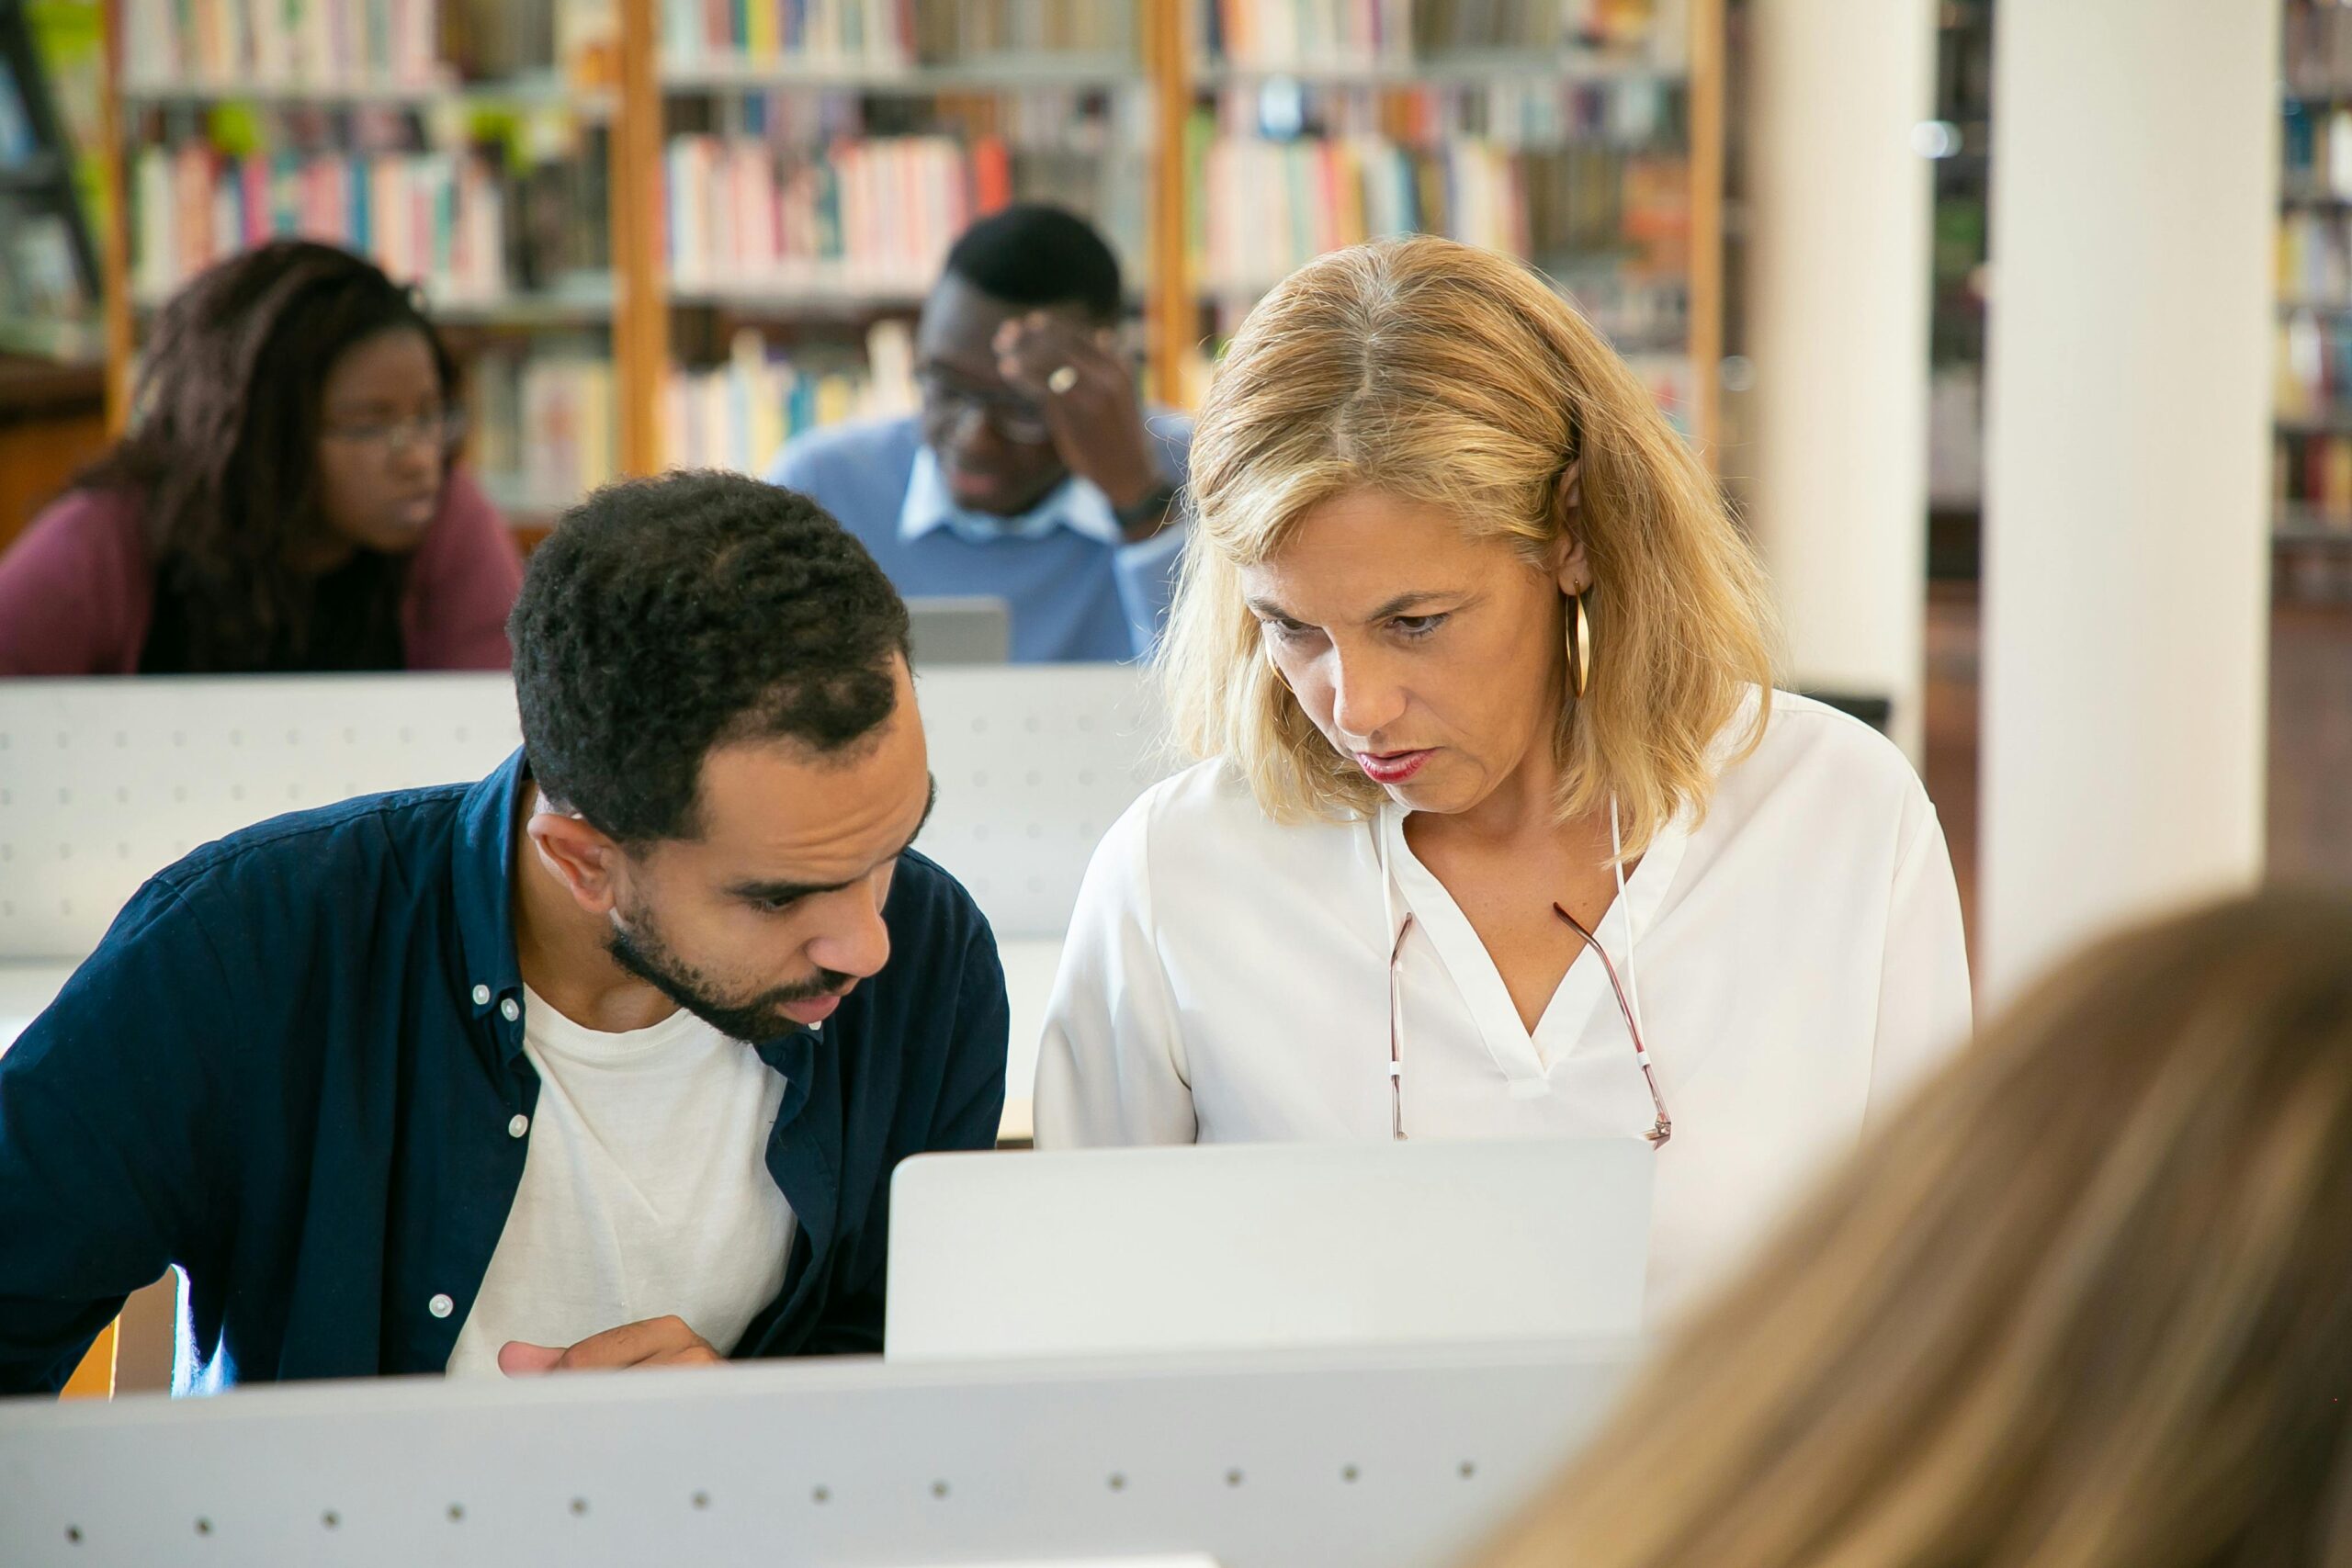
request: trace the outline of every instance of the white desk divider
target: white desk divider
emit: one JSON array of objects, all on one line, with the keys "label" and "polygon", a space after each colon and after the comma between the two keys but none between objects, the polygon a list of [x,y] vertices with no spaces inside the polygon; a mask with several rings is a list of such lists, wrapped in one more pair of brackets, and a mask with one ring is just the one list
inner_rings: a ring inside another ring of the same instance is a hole
[{"label": "white desk divider", "polygon": [[402,1380],[254,1389],[208,1400],[0,1404],[0,1560],[15,1567],[214,1562],[244,1564],[647,1564],[910,1568],[924,1564],[1109,1563],[1199,1553],[1227,1568],[1442,1568],[1505,1520],[1588,1433],[1621,1384],[1629,1351],[1618,1344],[1557,1344],[1374,1354],[1269,1353],[1154,1361],[906,1366],[866,1360],[562,1376],[514,1383]]},{"label": "white desk divider", "polygon": [[[481,777],[520,741],[512,688],[504,675],[389,676],[0,682],[0,959],[79,961],[144,879],[199,845],[258,820],[363,794]],[[1160,770],[1153,761],[1157,720],[1144,676],[1127,666],[1006,666],[928,669],[918,679],[941,797],[922,847],[967,883],[1003,939],[1060,937],[1093,843]]]}]

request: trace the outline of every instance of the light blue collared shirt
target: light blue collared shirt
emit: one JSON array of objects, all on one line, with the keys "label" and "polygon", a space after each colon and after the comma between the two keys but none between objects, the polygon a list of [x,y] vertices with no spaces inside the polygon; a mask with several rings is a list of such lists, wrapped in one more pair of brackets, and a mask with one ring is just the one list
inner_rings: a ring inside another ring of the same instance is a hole
[{"label": "light blue collared shirt", "polygon": [[[811,496],[861,540],[906,596],[984,595],[1002,598],[1012,610],[1013,659],[1020,661],[1121,661],[1148,654],[1165,619],[1186,530],[1173,524],[1145,542],[1126,542],[1107,497],[1091,482],[1072,475],[1028,512],[1008,518],[956,505],[915,419],[910,417],[826,427],[790,441],[769,470],[770,480]],[[1181,485],[1187,470],[1190,425],[1181,415],[1155,414],[1147,422],[1168,473]]]}]

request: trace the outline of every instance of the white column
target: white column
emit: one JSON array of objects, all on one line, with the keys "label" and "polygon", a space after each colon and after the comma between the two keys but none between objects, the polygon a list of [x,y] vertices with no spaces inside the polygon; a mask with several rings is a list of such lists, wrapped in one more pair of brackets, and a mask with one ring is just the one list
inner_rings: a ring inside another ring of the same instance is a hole
[{"label": "white column", "polygon": [[2081,940],[2118,922],[2253,882],[2261,867],[2268,587],[2267,489],[2272,234],[2276,205],[2279,6],[2256,0],[2066,0],[2003,6],[1996,32],[1992,182],[1980,984],[1996,1000]]},{"label": "white column", "polygon": [[1747,138],[1752,246],[1747,288],[1755,448],[1742,462],[1754,478],[1751,513],[1784,617],[1794,683],[1892,699],[1894,735],[1917,761],[1920,756],[1925,576],[1927,402],[1930,284],[1930,167],[1913,147],[1915,128],[1933,114],[1934,0],[1760,0],[1753,6]]}]

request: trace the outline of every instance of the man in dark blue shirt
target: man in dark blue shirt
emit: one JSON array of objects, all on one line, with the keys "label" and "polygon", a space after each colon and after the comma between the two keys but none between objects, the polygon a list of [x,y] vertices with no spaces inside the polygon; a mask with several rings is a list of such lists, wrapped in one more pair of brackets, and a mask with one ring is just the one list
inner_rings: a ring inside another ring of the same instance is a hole
[{"label": "man in dark blue shirt", "polygon": [[55,1391],[127,1294],[174,1264],[186,1274],[180,1390],[277,1379],[682,1362],[880,1348],[889,1173],[910,1153],[989,1145],[1001,1114],[1008,1012],[992,934],[964,889],[910,847],[929,808],[932,781],[907,665],[907,614],[873,559],[808,499],[743,479],[703,473],[607,489],[574,510],[533,560],[511,625],[524,750],[481,784],[380,795],[274,820],[200,850],[148,884],[50,1010],[0,1059],[0,1391]]}]

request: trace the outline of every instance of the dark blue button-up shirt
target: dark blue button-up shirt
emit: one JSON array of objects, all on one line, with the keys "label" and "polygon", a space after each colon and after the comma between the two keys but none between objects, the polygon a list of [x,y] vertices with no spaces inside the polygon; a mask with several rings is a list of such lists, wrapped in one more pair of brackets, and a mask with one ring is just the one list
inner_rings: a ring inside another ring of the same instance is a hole
[{"label": "dark blue button-up shirt", "polygon": [[[52,1005],[0,1059],[0,1392],[56,1390],[129,1292],[176,1264],[187,1278],[178,1390],[209,1392],[238,1382],[441,1371],[497,1245],[524,1168],[526,1143],[509,1123],[534,1111],[538,1081],[523,1051],[523,993],[511,930],[509,870],[523,767],[519,753],[483,783],[368,797],[271,821],[200,850],[148,883]],[[752,1047],[787,1081],[765,1162],[798,1220],[781,1295],[749,1325],[738,1357],[880,1349],[889,1178],[898,1160],[917,1151],[989,1147],[1001,1118],[1009,1018],[992,932],[966,891],[933,863],[910,852],[885,906],[891,957],[826,1023]]]}]

